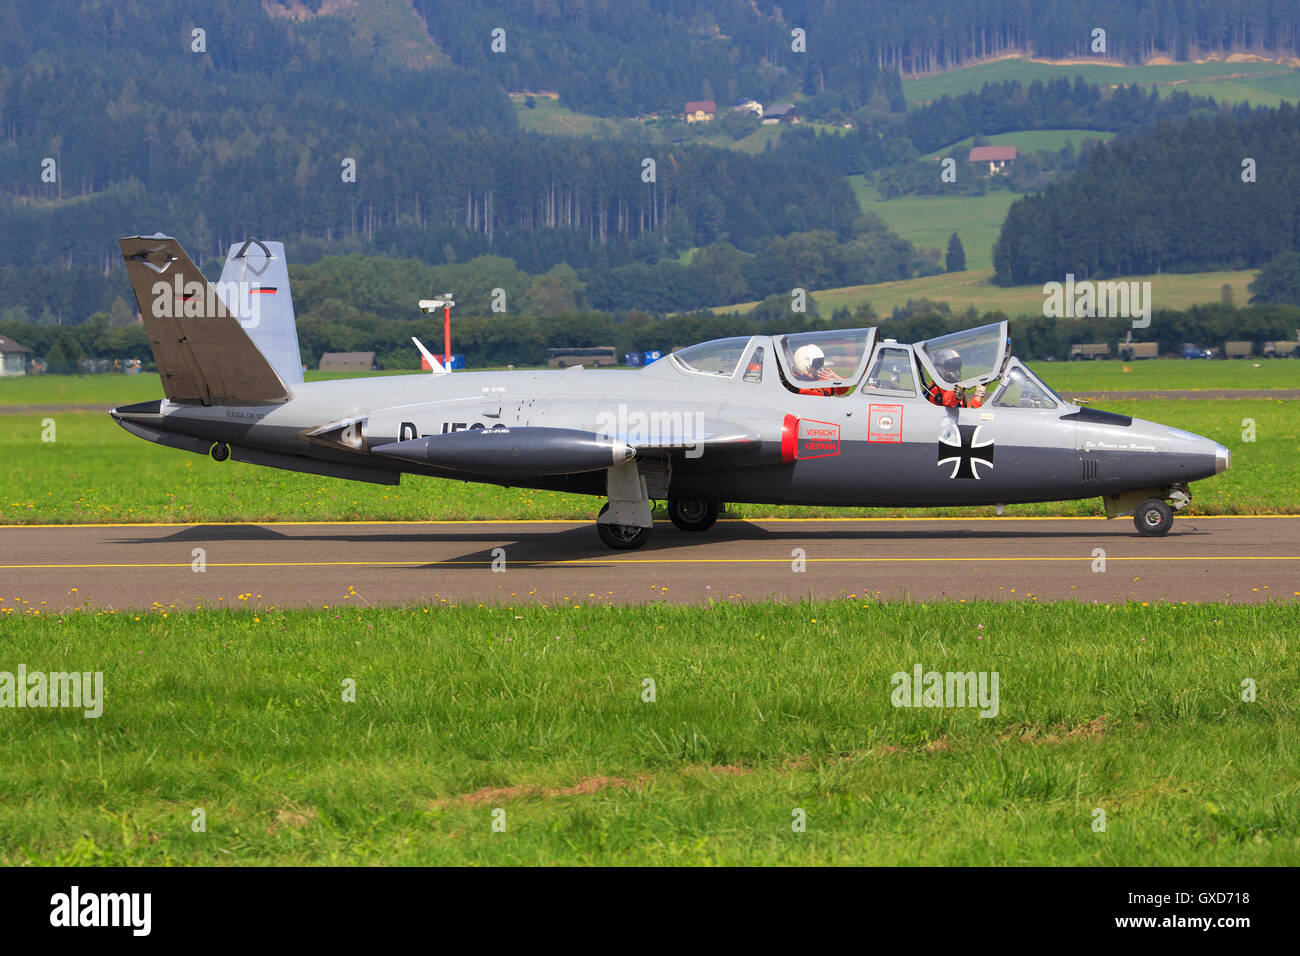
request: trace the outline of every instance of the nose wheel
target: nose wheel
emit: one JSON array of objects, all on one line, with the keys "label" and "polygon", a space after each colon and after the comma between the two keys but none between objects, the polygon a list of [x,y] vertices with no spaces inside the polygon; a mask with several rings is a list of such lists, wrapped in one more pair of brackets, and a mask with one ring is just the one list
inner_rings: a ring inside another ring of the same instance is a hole
[{"label": "nose wheel", "polygon": [[[596,526],[601,541],[609,548],[621,550],[630,550],[642,547],[648,540],[651,532],[650,528],[600,522],[599,517]],[[600,516],[604,516],[610,507],[607,503],[601,509]]]},{"label": "nose wheel", "polygon": [[1139,533],[1144,536],[1165,536],[1173,525],[1173,510],[1163,499],[1149,498],[1140,503],[1134,513],[1134,523]]}]

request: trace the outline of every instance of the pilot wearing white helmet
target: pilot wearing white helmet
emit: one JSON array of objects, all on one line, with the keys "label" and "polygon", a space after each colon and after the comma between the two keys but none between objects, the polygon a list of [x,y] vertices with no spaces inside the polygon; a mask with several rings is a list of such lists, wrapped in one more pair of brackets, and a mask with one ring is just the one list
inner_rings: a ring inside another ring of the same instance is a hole
[{"label": "pilot wearing white helmet", "polygon": [[[838,379],[839,375],[825,365],[825,354],[821,348],[814,344],[807,344],[797,349],[793,355],[792,370],[800,380],[813,382]],[[820,388],[798,388],[799,394],[820,395],[844,395],[850,390],[846,388],[818,387]]]}]

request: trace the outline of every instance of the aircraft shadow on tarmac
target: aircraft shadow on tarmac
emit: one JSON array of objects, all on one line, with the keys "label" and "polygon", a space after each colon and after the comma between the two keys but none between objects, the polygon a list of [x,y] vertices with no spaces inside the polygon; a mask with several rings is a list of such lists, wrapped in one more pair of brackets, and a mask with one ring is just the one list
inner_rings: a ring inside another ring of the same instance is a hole
[{"label": "aircraft shadow on tarmac", "polygon": [[[567,562],[605,558],[610,566],[638,556],[676,552],[732,542],[847,541],[861,542],[950,541],[973,545],[997,542],[1089,541],[1140,538],[1128,521],[1117,521],[1104,529],[1011,530],[985,526],[911,530],[833,527],[814,530],[763,527],[744,521],[723,521],[704,533],[680,532],[667,522],[658,522],[652,539],[640,550],[624,552],[613,551],[601,545],[589,523],[561,530],[510,530],[510,522],[502,522],[503,530],[488,531],[448,529],[430,532],[411,529],[407,532],[344,530],[334,533],[288,533],[258,525],[199,525],[162,536],[121,538],[115,544],[254,542],[369,544],[457,543],[482,547],[417,565],[403,565],[411,570],[446,569],[447,563],[491,565],[496,548],[505,548],[508,562],[533,567],[563,567]],[[1209,533],[1187,523],[1175,527],[1171,538]]]}]

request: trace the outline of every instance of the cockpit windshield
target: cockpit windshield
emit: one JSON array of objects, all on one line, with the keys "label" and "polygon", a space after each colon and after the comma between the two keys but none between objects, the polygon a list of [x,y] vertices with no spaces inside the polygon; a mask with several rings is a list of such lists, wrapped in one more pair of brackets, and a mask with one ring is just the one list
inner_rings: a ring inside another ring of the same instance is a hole
[{"label": "cockpit windshield", "polygon": [[797,388],[808,383],[817,383],[822,386],[846,385],[858,381],[870,352],[876,329],[864,328],[798,333],[777,337],[777,352],[784,375],[789,383]]},{"label": "cockpit windshield", "polygon": [[741,336],[708,341],[673,352],[671,358],[689,371],[728,377],[733,376],[752,337]]},{"label": "cockpit windshield", "polygon": [[1051,409],[1057,407],[1061,400],[1051,389],[1018,361],[1013,359],[1002,382],[1002,387],[993,401],[993,406],[1004,407]]}]

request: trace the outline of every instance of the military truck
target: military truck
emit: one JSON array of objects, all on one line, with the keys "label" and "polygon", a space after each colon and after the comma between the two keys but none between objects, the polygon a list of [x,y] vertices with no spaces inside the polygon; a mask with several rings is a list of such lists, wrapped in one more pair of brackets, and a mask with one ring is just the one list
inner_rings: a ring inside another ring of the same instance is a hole
[{"label": "military truck", "polygon": [[1253,355],[1254,345],[1252,341],[1229,341],[1224,344],[1224,358],[1245,358]]},{"label": "military truck", "polygon": [[1268,357],[1287,357],[1300,358],[1300,330],[1297,330],[1296,340],[1282,340],[1266,341],[1263,345],[1263,356]]},{"label": "military truck", "polygon": [[1110,355],[1110,343],[1092,343],[1090,344],[1072,344],[1070,348],[1069,360],[1085,360],[1108,359]]},{"label": "military truck", "polygon": [[1125,361],[1141,359],[1156,359],[1159,355],[1159,345],[1155,342],[1121,342],[1118,349],[1120,358]]}]

